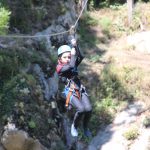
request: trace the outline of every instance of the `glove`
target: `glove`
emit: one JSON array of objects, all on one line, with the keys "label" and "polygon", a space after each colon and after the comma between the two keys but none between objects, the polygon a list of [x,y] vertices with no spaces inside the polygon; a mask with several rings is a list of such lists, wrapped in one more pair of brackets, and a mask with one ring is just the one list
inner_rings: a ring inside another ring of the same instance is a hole
[{"label": "glove", "polygon": [[73,47],[77,45],[77,42],[74,36],[72,35],[71,34],[68,38],[70,43]]},{"label": "glove", "polygon": [[71,39],[71,44],[72,46],[76,46],[77,44],[75,37],[74,39]]}]

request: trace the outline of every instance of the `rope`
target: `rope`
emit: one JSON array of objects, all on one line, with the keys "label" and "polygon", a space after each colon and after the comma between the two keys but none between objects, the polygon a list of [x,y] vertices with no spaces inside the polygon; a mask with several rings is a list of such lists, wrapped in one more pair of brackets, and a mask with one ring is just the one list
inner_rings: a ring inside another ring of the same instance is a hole
[{"label": "rope", "polygon": [[89,0],[85,0],[87,1],[85,2],[81,11],[74,25],[75,26],[76,26],[80,18],[81,17],[84,10],[88,1]]},{"label": "rope", "polygon": [[52,7],[42,7],[44,6],[37,7],[25,8],[17,6],[18,7],[14,6],[9,7],[15,9],[28,10],[43,10],[45,8],[49,8],[50,9]]},{"label": "rope", "polygon": [[25,8],[17,6],[18,7],[12,6],[10,7],[14,9],[29,10],[43,10],[45,8],[49,8],[50,9],[52,7],[46,7],[40,6],[42,7],[37,7]]},{"label": "rope", "polygon": [[88,1],[89,0],[86,0],[86,1],[83,6],[81,11],[76,21],[75,21],[74,25],[71,26],[69,30],[57,33],[53,33],[49,35],[50,34],[44,35],[32,35],[34,36],[30,35],[0,35],[0,38],[29,38],[44,37],[48,37],[55,36],[68,33],[72,32],[75,28],[79,20],[82,15],[83,11],[84,10],[86,5]]}]

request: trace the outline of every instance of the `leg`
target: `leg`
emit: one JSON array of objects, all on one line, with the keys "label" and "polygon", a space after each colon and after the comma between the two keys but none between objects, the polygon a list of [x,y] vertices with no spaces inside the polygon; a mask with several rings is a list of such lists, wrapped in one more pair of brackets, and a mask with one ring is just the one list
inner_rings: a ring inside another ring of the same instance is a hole
[{"label": "leg", "polygon": [[80,100],[75,96],[73,96],[71,100],[71,104],[76,108],[76,112],[74,116],[74,118],[71,128],[71,132],[72,136],[78,136],[78,132],[77,129],[79,122],[81,119],[84,109],[83,104],[82,106],[81,100]]},{"label": "leg", "polygon": [[88,97],[85,93],[82,93],[82,101],[81,99],[82,103],[83,107],[84,105],[84,109],[86,112],[90,112],[92,109],[92,107]]},{"label": "leg", "polygon": [[71,104],[73,105],[74,108],[75,106],[76,112],[74,116],[73,123],[76,129],[78,126],[79,122],[81,119],[82,115],[84,111],[84,105],[83,105],[81,100],[80,100],[75,96],[73,96],[71,100]]},{"label": "leg", "polygon": [[91,136],[91,134],[88,129],[88,124],[91,117],[92,107],[89,100],[88,96],[84,93],[82,93],[82,102],[84,106],[85,110],[84,115],[83,126],[85,135],[87,136]]}]

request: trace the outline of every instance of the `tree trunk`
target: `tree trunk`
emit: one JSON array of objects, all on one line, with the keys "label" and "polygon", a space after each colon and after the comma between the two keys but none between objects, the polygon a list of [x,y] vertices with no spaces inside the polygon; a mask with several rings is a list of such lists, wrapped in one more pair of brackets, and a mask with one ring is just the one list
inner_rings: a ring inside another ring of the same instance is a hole
[{"label": "tree trunk", "polygon": [[[78,13],[80,13],[84,6],[86,2],[86,0],[79,0],[78,7]],[[83,12],[86,12],[87,10],[87,3],[86,5]]]},{"label": "tree trunk", "polygon": [[128,14],[128,25],[130,26],[132,22],[133,17],[132,19],[133,15],[133,0],[127,0],[127,4]]}]

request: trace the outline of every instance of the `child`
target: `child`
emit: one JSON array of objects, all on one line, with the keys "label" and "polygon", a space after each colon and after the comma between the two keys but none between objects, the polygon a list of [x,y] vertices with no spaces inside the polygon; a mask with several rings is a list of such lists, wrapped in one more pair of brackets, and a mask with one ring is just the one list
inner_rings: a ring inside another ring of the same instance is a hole
[{"label": "child", "polygon": [[78,136],[78,133],[77,128],[80,120],[83,114],[83,127],[85,136],[90,137],[91,137],[91,133],[88,129],[88,125],[87,127],[91,114],[92,108],[88,98],[88,96],[85,90],[78,77],[77,67],[81,62],[83,59],[83,57],[80,52],[77,46],[76,41],[77,40],[73,39],[71,41],[72,46],[73,45],[71,49],[71,47],[67,45],[63,45],[59,47],[58,52],[58,64],[56,68],[56,70],[62,82],[65,83],[65,87],[63,93],[65,95],[66,101],[66,106],[67,108],[69,104],[70,105],[76,108],[76,112],[74,116],[73,122],[71,126],[71,133],[73,137]]}]

